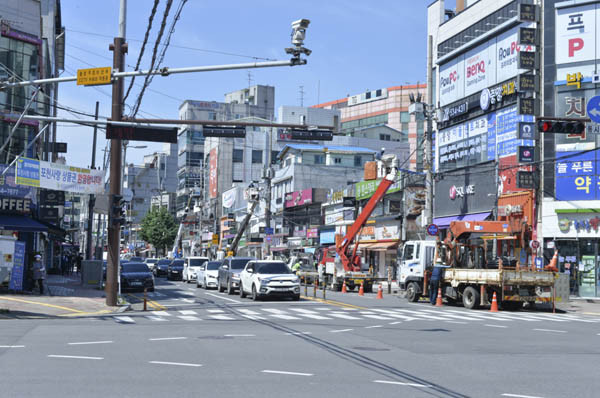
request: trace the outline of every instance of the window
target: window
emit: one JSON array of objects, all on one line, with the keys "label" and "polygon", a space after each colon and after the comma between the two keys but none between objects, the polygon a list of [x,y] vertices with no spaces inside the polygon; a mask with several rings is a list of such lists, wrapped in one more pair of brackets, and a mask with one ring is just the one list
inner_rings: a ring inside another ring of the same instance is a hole
[{"label": "window", "polygon": [[401,112],[401,121],[402,123],[406,123],[410,122],[410,116],[409,112]]},{"label": "window", "polygon": [[271,164],[277,164],[278,162],[278,157],[279,151],[271,151]]},{"label": "window", "polygon": [[234,163],[242,163],[243,161],[243,150],[241,149],[235,149],[234,148],[232,157]]},{"label": "window", "polygon": [[365,99],[370,99],[371,97],[371,92],[367,92],[366,94],[365,92]]},{"label": "window", "polygon": [[325,164],[325,156],[323,155],[314,155],[314,164]]},{"label": "window", "polygon": [[359,155],[355,155],[354,158],[354,165],[355,167],[359,167],[362,166],[362,157]]},{"label": "window", "polygon": [[383,90],[379,89],[377,90],[376,91],[376,97],[380,97],[382,95],[382,91]]},{"label": "window", "polygon": [[262,150],[252,150],[252,162],[253,164],[258,163],[260,163],[259,164],[263,162],[263,154]]},{"label": "window", "polygon": [[404,247],[404,251],[403,260],[411,260],[413,259],[414,249],[414,245],[410,244]]},{"label": "window", "polygon": [[342,158],[340,157],[334,157],[334,163],[337,164],[341,164],[342,162]]},{"label": "window", "polygon": [[285,166],[290,166],[292,162],[291,163],[291,158],[287,158],[289,159],[286,159],[285,164]]},{"label": "window", "polygon": [[217,116],[216,112],[209,112],[208,115],[208,120],[217,120]]},{"label": "window", "polygon": [[391,139],[391,135],[389,134],[380,134],[379,137],[380,140],[386,141],[390,141]]}]

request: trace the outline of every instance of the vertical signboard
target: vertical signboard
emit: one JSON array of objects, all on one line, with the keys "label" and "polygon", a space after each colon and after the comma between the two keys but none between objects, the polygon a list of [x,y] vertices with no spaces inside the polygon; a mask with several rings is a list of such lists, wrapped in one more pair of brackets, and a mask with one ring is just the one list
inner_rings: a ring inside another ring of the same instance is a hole
[{"label": "vertical signboard", "polygon": [[440,105],[443,106],[453,102],[464,97],[464,67],[463,56],[460,56],[444,65],[440,66],[440,79],[439,83],[440,91]]},{"label": "vertical signboard", "polygon": [[210,198],[216,198],[218,193],[217,161],[217,148],[213,148],[210,152],[209,175],[209,188]]},{"label": "vertical signboard", "polygon": [[556,10],[556,34],[555,38],[556,42],[556,64],[591,61],[596,59],[597,44],[596,23],[597,13],[595,4],[581,5],[583,6],[560,8]]},{"label": "vertical signboard", "polygon": [[25,248],[25,242],[17,241],[16,240],[14,248],[13,265],[10,278],[9,285],[9,290],[19,291],[23,291],[24,266]]}]

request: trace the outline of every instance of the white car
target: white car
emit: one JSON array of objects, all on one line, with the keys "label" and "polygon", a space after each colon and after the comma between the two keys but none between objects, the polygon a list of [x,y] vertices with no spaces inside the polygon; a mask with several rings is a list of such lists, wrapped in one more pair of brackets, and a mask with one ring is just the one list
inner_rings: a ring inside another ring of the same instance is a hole
[{"label": "white car", "polygon": [[218,270],[222,263],[221,261],[208,261],[201,266],[197,272],[196,285],[197,288],[203,287],[204,289],[213,288],[217,289],[218,283]]},{"label": "white car", "polygon": [[186,257],[182,274],[182,278],[183,282],[187,282],[189,283],[193,281],[197,280],[197,273],[201,266],[210,260],[206,257]]},{"label": "white car", "polygon": [[300,282],[298,277],[292,273],[285,263],[281,261],[254,260],[247,263],[240,275],[240,297],[244,298],[247,295],[251,295],[252,299],[256,301],[261,298],[270,296],[275,297],[290,297],[294,300],[299,300],[300,296]]},{"label": "white car", "polygon": [[153,270],[155,266],[158,261],[158,259],[156,258],[146,258],[145,261],[144,261],[150,270],[150,271],[154,271]]}]

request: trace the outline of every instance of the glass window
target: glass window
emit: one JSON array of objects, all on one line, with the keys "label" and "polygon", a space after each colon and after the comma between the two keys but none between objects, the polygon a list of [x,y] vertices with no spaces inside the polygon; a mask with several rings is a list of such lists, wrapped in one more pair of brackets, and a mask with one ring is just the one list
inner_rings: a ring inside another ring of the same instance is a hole
[{"label": "glass window", "polygon": [[232,153],[233,162],[236,163],[242,163],[243,161],[243,150],[241,149],[233,149],[233,155]]},{"label": "glass window", "polygon": [[337,164],[341,164],[342,162],[342,158],[339,157],[335,157],[334,159],[334,163]]},{"label": "glass window", "polygon": [[380,140],[386,141],[390,141],[391,139],[391,135],[389,134],[380,134],[379,137]]},{"label": "glass window", "polygon": [[325,164],[325,156],[323,155],[313,155],[314,157],[314,164]]},{"label": "glass window", "polygon": [[278,162],[278,157],[279,151],[271,151],[271,164],[277,164]]},{"label": "glass window", "polygon": [[401,112],[401,121],[402,123],[406,123],[410,122],[410,116],[409,112]]},{"label": "glass window", "polygon": [[414,249],[414,245],[410,244],[409,244],[404,247],[404,251],[403,260],[411,260],[413,259]]},{"label": "glass window", "polygon": [[263,154],[262,150],[252,150],[252,163],[263,163],[263,158],[262,160]]},{"label": "glass window", "polygon": [[291,272],[284,262],[275,262],[273,263],[254,263],[254,268],[257,273],[262,274],[290,274]]},{"label": "glass window", "polygon": [[379,89],[377,90],[376,91],[376,96],[379,97],[382,95],[382,91],[383,90]]},{"label": "glass window", "polygon": [[362,166],[362,157],[359,155],[355,155],[354,158],[354,165],[355,167],[359,167]]}]

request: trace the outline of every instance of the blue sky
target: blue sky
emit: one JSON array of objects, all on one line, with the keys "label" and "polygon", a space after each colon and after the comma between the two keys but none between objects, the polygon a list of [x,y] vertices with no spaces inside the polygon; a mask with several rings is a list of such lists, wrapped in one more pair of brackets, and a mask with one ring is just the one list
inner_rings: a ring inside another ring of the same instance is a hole
[{"label": "blue sky", "polygon": [[[429,1],[381,0],[368,2],[351,0],[304,1],[266,0],[213,2],[190,0],[185,5],[162,66],[178,67],[252,62],[252,57],[287,59],[284,48],[290,46],[291,21],[301,18],[311,19],[304,45],[313,51],[307,65],[251,70],[252,84],[266,84],[275,86],[276,105],[300,105],[299,86],[304,86],[304,106],[337,99],[372,89],[409,83],[424,82],[426,78],[426,8]],[[110,66],[112,54],[107,47],[118,31],[119,0],[86,1],[76,0],[62,0],[62,22],[66,29],[66,76],[74,75],[77,69],[95,66]],[[225,93],[248,86],[248,70],[240,70],[155,77],[150,87],[151,91],[146,90],[138,117],[177,118],[178,107],[184,99],[223,101]],[[93,114],[96,101],[100,101],[100,115],[110,116],[110,86],[80,87],[71,82],[60,85],[59,104]],[[128,0],[127,35],[130,50],[125,60],[132,70],[139,53],[143,38],[153,2],[149,0]],[[58,139],[69,143],[68,164],[88,167],[91,157],[92,128],[73,127],[60,122]],[[147,70],[166,0],[161,1],[141,66]],[[148,145],[148,149],[128,150],[127,162],[140,163],[144,154],[160,148],[161,144],[134,143],[138,145]],[[135,85],[127,102],[132,104],[141,86]],[[97,155],[101,162],[105,140],[100,137]],[[174,0],[167,28],[180,1]],[[217,54],[211,51],[231,53],[239,56]],[[60,116],[73,117],[64,111]],[[137,85],[143,80],[136,78]]]}]

